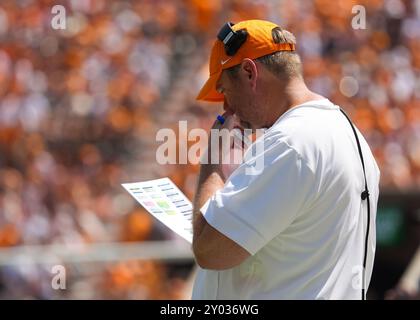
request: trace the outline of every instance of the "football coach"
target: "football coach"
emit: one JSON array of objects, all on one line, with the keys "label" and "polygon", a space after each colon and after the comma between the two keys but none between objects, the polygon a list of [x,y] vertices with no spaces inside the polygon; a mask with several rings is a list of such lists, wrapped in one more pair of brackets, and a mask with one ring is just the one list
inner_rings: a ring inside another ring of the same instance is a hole
[{"label": "football coach", "polygon": [[[222,164],[201,164],[193,213],[193,251],[198,267],[192,299],[365,299],[372,272],[376,242],[375,222],[379,189],[380,172],[367,142],[342,109],[327,98],[310,91],[303,80],[301,57],[295,52],[296,40],[293,34],[271,22],[259,20],[247,20],[236,24],[226,23],[219,32],[212,48],[209,65],[210,76],[198,95],[197,100],[223,102],[225,113],[214,122],[213,129],[232,129],[237,126],[253,129],[267,129],[249,148],[260,142],[264,147],[262,153],[246,152],[242,163],[228,176],[223,173]],[[249,167],[262,158],[264,167],[256,174],[249,174]]]}]

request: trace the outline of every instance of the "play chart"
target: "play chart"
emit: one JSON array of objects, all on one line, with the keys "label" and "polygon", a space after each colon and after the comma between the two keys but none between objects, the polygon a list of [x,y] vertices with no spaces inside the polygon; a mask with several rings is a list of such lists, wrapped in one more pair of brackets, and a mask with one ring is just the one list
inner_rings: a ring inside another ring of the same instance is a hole
[{"label": "play chart", "polygon": [[133,183],[121,184],[147,211],[172,230],[192,244],[192,204],[188,199],[168,177],[159,179]]}]

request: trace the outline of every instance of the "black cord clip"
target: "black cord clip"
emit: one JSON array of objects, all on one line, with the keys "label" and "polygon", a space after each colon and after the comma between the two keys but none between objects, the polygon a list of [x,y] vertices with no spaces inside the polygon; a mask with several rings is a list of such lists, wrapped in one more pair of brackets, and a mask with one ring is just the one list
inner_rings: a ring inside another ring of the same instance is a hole
[{"label": "black cord clip", "polygon": [[361,194],[361,199],[363,200],[367,199],[370,194],[369,194],[368,190],[364,190]]}]

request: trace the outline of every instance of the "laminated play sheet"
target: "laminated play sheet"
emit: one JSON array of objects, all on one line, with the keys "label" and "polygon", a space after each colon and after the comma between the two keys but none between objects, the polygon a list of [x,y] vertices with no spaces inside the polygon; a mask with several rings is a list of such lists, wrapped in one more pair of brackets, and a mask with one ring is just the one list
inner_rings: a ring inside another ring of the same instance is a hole
[{"label": "laminated play sheet", "polygon": [[193,231],[192,230],[192,204],[188,199],[168,177],[159,179],[133,183],[121,184],[147,211],[172,230],[192,244]]}]

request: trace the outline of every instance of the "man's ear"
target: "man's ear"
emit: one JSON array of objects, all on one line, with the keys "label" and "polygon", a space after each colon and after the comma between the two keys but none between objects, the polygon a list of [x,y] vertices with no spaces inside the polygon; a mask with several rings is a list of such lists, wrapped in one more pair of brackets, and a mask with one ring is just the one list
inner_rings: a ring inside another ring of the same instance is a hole
[{"label": "man's ear", "polygon": [[257,85],[258,71],[256,64],[252,59],[246,58],[241,62],[241,67],[245,82],[246,81],[248,81],[251,86],[251,88],[255,90]]}]

